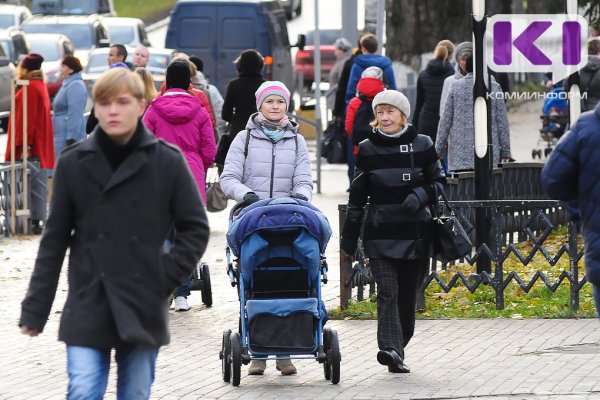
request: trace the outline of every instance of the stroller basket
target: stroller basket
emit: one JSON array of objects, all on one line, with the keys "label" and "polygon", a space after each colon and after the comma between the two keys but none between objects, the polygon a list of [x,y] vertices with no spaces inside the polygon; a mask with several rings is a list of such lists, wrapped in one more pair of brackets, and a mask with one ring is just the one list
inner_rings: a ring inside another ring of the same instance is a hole
[{"label": "stroller basket", "polygon": [[251,351],[267,353],[285,352],[292,348],[298,353],[304,353],[313,351],[316,345],[315,329],[319,316],[317,298],[307,298],[305,299],[268,300],[248,300],[246,304],[249,324],[249,347]]}]

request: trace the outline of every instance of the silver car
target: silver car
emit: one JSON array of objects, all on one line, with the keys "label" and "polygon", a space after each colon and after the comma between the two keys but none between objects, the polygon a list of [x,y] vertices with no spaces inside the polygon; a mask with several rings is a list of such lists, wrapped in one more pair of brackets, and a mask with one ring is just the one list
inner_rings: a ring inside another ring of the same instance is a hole
[{"label": "silver car", "polygon": [[15,72],[15,68],[13,64],[7,56],[1,45],[0,48],[0,127],[4,133],[7,132],[8,124],[8,119],[10,110],[11,96],[11,82],[14,77]]},{"label": "silver car", "polygon": [[32,14],[29,9],[25,6],[8,4],[0,4],[0,29],[7,29],[13,27],[17,28],[26,20],[32,16]]}]

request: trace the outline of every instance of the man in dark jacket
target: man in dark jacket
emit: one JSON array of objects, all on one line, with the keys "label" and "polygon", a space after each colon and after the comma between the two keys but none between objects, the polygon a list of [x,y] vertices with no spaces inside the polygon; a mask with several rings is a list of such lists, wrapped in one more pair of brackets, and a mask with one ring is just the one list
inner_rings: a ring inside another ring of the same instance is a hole
[{"label": "man in dark jacket", "polygon": [[381,68],[384,74],[383,82],[387,88],[396,90],[396,84],[391,60],[388,57],[376,54],[378,47],[378,42],[376,36],[372,34],[365,34],[360,40],[362,54],[359,54],[355,59],[351,69],[346,91],[346,105],[356,94],[356,87],[363,71],[370,66],[375,66]]},{"label": "man in dark jacket", "polygon": [[581,112],[593,110],[600,100],[600,74],[597,73],[600,69],[600,39],[591,39],[588,44],[588,62],[584,68],[580,72],[580,82],[581,94],[585,93],[587,97],[583,98],[582,97]]},{"label": "man in dark jacket", "polygon": [[593,111],[582,114],[570,131],[563,135],[551,155],[542,172],[541,180],[544,189],[552,198],[565,201],[576,201],[579,209],[585,244],[585,265],[587,279],[592,285],[597,309],[600,313],[600,188],[597,184],[600,178],[600,165],[597,161],[597,154],[600,149],[600,108],[596,107]]},{"label": "man in dark jacket", "polygon": [[[66,250],[70,248],[68,277],[69,289],[61,317],[59,339],[67,344],[67,366],[69,377],[68,398],[103,398],[107,383],[111,351],[114,347],[118,371],[117,396],[120,400],[149,398],[159,346],[169,343],[168,318],[169,297],[172,291],[188,277],[206,248],[209,232],[207,220],[198,190],[180,151],[153,136],[139,120],[145,109],[144,88],[139,76],[122,67],[105,72],[95,84],[93,94],[99,125],[88,139],[70,146],[62,154],[56,167],[50,214],[44,229],[37,258],[27,294],[23,302],[19,325],[23,334],[36,336],[43,331],[52,306]],[[161,252],[163,242],[173,225],[178,235],[170,252]]]}]

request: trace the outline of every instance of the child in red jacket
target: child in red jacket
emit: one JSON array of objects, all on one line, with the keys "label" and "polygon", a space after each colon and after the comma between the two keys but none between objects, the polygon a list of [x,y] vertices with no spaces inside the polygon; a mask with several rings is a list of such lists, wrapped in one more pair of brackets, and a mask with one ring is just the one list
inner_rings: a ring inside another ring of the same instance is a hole
[{"label": "child in red jacket", "polygon": [[371,106],[372,101],[376,94],[384,90],[383,77],[383,71],[378,67],[373,66],[365,69],[362,74],[357,86],[357,94],[349,103],[346,114],[345,128],[346,132],[354,144],[354,154],[356,155],[358,151],[358,144],[363,140],[367,138],[369,133],[372,129],[369,124],[374,118]]}]

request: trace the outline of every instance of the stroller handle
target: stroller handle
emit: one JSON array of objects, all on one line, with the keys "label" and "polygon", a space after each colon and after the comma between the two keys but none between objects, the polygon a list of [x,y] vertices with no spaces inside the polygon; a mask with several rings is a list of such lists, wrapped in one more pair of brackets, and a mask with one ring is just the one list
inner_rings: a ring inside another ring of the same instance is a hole
[{"label": "stroller handle", "polygon": [[232,208],[230,212],[229,219],[230,221],[241,212],[242,209],[248,206],[253,203],[248,203],[244,201],[243,201],[236,203]]}]

